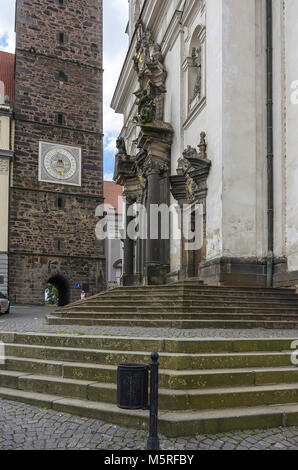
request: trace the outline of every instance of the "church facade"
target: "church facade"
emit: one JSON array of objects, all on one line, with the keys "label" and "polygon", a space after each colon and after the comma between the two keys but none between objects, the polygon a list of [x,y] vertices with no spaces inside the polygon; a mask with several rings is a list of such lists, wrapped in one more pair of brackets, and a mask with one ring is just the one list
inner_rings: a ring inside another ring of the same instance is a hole
[{"label": "church facade", "polygon": [[102,127],[102,1],[74,0],[46,0],[30,2],[23,0],[17,0],[16,11],[15,102],[15,140],[10,189],[8,274],[10,298],[18,303],[38,304],[44,302],[44,292],[48,282],[58,288],[61,305],[77,300],[80,294],[79,287],[87,292],[99,292],[104,286],[105,269],[104,244],[96,240],[95,231],[96,220],[95,215],[96,207],[103,202]]},{"label": "church facade", "polygon": [[[124,186],[127,212],[127,226],[133,218],[131,208],[143,204],[147,210],[146,221],[147,238],[133,240],[126,236],[124,243],[124,267],[123,280],[125,284],[162,284],[174,281],[197,278],[214,285],[279,286],[298,286],[298,164],[296,140],[298,119],[298,64],[295,58],[298,30],[295,22],[298,12],[298,3],[291,0],[254,0],[247,2],[236,0],[129,0],[129,33],[130,45],[112,102],[112,109],[124,115],[124,125],[118,140],[114,180]],[[175,237],[176,230],[181,228],[181,218],[170,222],[170,237],[150,239],[150,207],[155,204],[175,205],[178,209],[188,204],[191,213],[200,207],[202,218],[202,243],[194,250],[186,250],[183,237]]]}]

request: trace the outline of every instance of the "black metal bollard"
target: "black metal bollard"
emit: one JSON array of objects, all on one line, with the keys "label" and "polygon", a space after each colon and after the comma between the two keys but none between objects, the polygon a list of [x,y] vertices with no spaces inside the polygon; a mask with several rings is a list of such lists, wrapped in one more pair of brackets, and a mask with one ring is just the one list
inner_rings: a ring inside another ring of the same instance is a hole
[{"label": "black metal bollard", "polygon": [[150,365],[151,376],[150,377],[150,410],[149,433],[149,437],[147,443],[147,450],[159,450],[160,446],[158,434],[158,376],[159,362],[158,364],[159,354],[157,353],[152,353],[151,357],[152,361]]},{"label": "black metal bollard", "polygon": [[[124,409],[150,409],[149,430],[149,435],[147,443],[147,450],[159,450],[158,423],[158,373],[159,365],[158,361],[159,357],[159,353],[152,353],[150,366],[143,364],[123,364],[118,366],[117,379],[117,407]],[[148,406],[148,373],[150,369],[150,406]]]}]

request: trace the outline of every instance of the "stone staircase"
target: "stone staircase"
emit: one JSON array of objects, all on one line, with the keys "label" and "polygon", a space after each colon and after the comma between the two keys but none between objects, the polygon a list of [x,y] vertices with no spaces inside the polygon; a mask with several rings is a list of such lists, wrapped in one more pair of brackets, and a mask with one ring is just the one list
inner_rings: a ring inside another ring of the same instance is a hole
[{"label": "stone staircase", "polygon": [[294,289],[274,289],[239,287],[225,287],[207,286],[197,282],[186,282],[162,286],[119,287],[97,295],[84,301],[80,301],[62,308],[47,317],[48,324],[56,325],[113,326],[193,329],[198,328],[262,328],[293,329],[298,328],[298,296]]},{"label": "stone staircase", "polygon": [[116,373],[118,364],[130,362],[150,363],[150,352],[156,351],[160,352],[159,403],[159,432],[170,437],[193,435],[197,433],[214,433],[236,430],[298,425],[298,368],[291,363],[291,347],[293,339],[160,339],[44,334],[33,333],[0,333],[0,340],[5,343],[5,363],[0,366],[0,397],[7,399],[50,408],[54,410],[106,421],[110,423],[138,429],[148,429],[148,411],[128,411],[118,409],[116,405]]}]

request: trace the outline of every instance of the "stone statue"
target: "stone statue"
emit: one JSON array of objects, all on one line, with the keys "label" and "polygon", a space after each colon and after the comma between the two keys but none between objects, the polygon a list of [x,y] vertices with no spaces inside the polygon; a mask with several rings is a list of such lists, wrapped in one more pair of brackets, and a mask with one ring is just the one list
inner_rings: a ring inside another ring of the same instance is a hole
[{"label": "stone statue", "polygon": [[201,132],[200,137],[200,144],[198,145],[199,151],[199,157],[203,159],[206,159],[207,157],[207,149],[206,138],[206,134],[205,132]]},{"label": "stone statue", "polygon": [[193,67],[197,69],[197,75],[194,88],[193,95],[192,99],[195,99],[197,97],[201,98],[201,91],[202,71],[201,73],[202,66],[202,62],[201,55],[202,55],[201,46],[199,49],[195,48],[194,47],[192,53]]},{"label": "stone statue", "polygon": [[124,138],[119,136],[116,141],[116,146],[118,150],[118,154],[124,155],[126,156],[127,154],[126,149],[125,142]]},{"label": "stone statue", "polygon": [[147,90],[143,90],[139,97],[137,101],[138,109],[138,117],[137,119],[139,123],[143,124],[150,123],[154,120],[155,116],[155,107],[154,98],[150,95],[148,94]]}]

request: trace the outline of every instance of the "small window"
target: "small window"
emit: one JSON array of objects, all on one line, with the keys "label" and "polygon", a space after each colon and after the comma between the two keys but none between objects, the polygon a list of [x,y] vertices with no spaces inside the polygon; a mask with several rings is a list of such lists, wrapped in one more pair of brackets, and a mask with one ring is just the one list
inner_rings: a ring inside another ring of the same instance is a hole
[{"label": "small window", "polygon": [[64,32],[61,31],[57,33],[57,37],[60,44],[63,45],[61,44],[66,44],[68,41],[68,35]]},{"label": "small window", "polygon": [[61,195],[57,195],[55,199],[54,205],[55,203],[55,208],[60,210],[65,208],[65,197]]},{"label": "small window", "polygon": [[67,0],[56,0],[59,6],[66,6],[67,2]]},{"label": "small window", "polygon": [[54,249],[57,251],[62,251],[64,248],[64,241],[60,239],[55,239],[54,242]]},{"label": "small window", "polygon": [[58,73],[57,71],[56,78],[57,80],[62,83],[67,83],[68,81],[68,77],[64,71],[59,71]]},{"label": "small window", "polygon": [[65,123],[65,117],[63,113],[57,113],[56,116],[56,123],[59,125],[64,125]]}]

